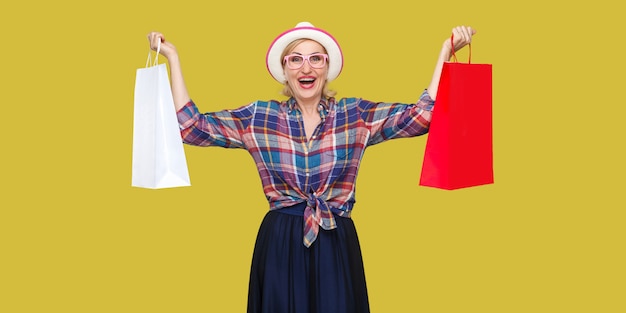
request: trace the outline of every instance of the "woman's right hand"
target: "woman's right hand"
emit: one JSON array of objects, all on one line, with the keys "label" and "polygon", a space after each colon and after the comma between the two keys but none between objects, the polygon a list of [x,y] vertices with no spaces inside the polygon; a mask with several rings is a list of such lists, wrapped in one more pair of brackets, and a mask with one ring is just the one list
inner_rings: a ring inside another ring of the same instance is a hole
[{"label": "woman's right hand", "polygon": [[177,51],[174,45],[168,41],[166,41],[162,33],[156,32],[150,32],[147,36],[148,40],[150,44],[150,49],[156,51],[160,40],[161,44],[160,49],[160,54],[164,55],[169,61],[173,57],[177,57]]}]

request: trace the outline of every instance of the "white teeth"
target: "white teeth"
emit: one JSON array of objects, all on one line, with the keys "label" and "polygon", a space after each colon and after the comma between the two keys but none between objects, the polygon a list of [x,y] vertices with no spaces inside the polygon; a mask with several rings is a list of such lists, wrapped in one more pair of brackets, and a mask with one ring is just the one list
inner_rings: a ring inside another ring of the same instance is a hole
[{"label": "white teeth", "polygon": [[301,82],[312,82],[316,79],[312,78],[304,78],[299,80]]}]

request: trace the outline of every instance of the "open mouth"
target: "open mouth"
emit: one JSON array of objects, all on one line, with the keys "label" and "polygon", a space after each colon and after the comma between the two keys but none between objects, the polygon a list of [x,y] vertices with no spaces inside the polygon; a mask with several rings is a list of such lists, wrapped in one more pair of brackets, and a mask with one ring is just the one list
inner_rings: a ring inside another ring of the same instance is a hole
[{"label": "open mouth", "polygon": [[313,77],[305,77],[298,79],[298,80],[301,85],[302,86],[306,88],[307,87],[311,87],[314,83],[316,79]]}]

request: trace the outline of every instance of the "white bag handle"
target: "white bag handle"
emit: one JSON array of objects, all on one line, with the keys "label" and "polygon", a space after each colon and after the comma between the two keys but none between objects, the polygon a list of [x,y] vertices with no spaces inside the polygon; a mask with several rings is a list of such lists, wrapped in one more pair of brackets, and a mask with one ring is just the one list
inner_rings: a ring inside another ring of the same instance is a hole
[{"label": "white bag handle", "polygon": [[148,57],[146,63],[146,68],[151,66],[155,66],[158,65],[158,58],[160,51],[161,41],[159,40],[158,42],[156,54],[154,62],[151,62],[151,55],[152,51],[153,50],[149,49]]}]

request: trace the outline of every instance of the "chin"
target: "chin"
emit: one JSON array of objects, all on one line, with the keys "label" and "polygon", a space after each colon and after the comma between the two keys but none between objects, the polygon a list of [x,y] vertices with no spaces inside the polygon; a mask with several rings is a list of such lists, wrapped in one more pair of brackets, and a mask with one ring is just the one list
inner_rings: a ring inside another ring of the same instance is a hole
[{"label": "chin", "polygon": [[321,97],[321,93],[312,93],[307,92],[303,93],[299,93],[297,96],[298,98],[305,99],[310,99],[318,97]]}]

